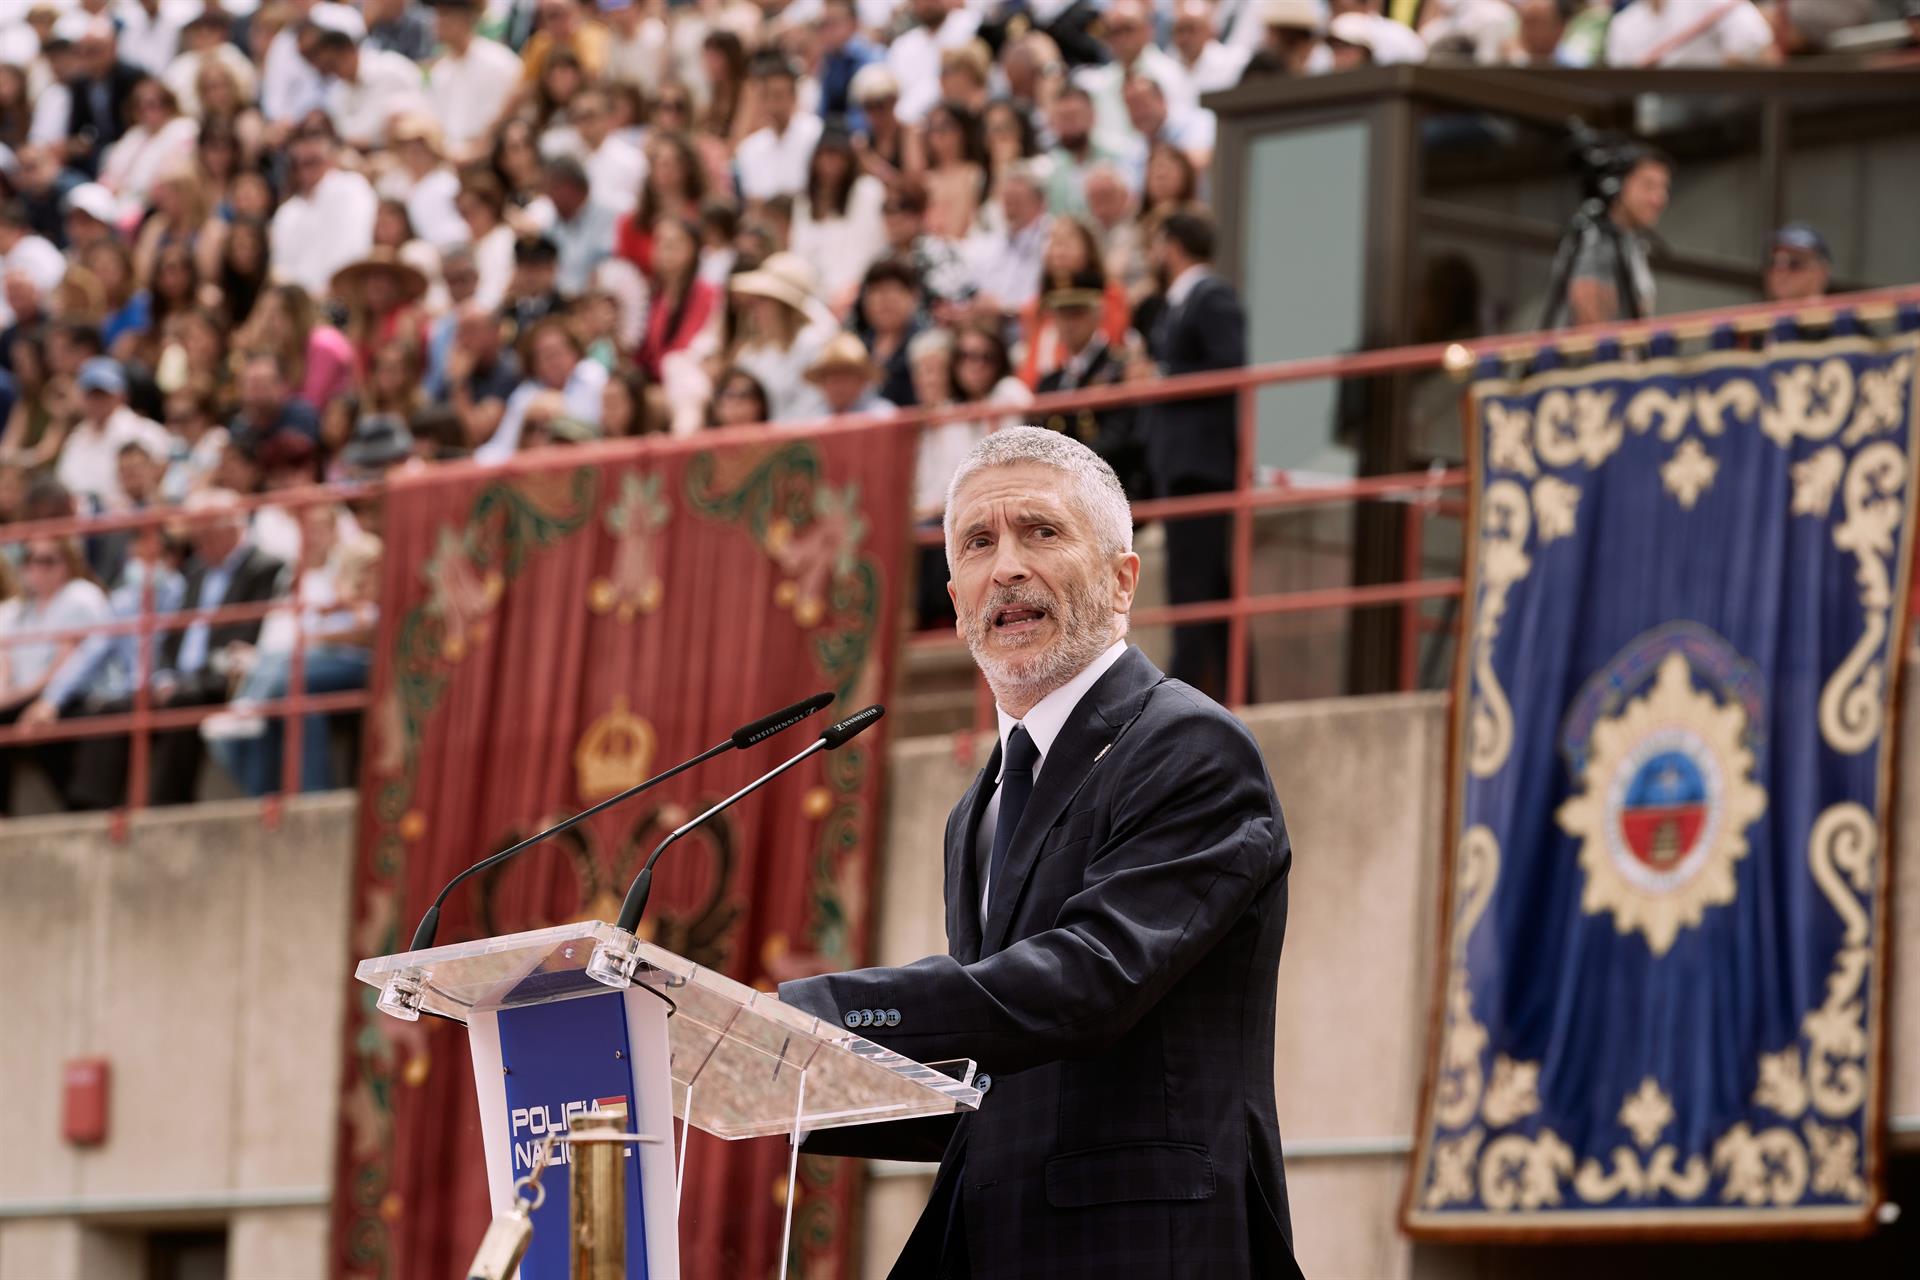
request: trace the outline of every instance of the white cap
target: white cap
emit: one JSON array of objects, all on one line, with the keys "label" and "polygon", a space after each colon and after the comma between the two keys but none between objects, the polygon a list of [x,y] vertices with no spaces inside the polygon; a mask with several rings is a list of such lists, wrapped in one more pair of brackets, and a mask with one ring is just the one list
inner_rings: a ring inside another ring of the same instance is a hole
[{"label": "white cap", "polygon": [[69,211],[78,211],[112,227],[118,220],[120,211],[118,201],[108,189],[97,183],[89,182],[75,187],[66,197],[66,204]]},{"label": "white cap", "polygon": [[343,33],[356,40],[364,39],[367,34],[365,23],[357,9],[333,0],[325,0],[325,2],[315,5],[308,17],[308,21],[323,29]]},{"label": "white cap", "polygon": [[876,62],[861,68],[850,82],[848,95],[853,104],[860,105],[887,97],[898,98],[900,90],[897,78],[887,66]]},{"label": "white cap", "polygon": [[1367,48],[1376,66],[1424,62],[1429,54],[1425,40],[1410,28],[1384,15],[1360,12],[1349,12],[1334,17],[1327,31],[1333,39]]}]

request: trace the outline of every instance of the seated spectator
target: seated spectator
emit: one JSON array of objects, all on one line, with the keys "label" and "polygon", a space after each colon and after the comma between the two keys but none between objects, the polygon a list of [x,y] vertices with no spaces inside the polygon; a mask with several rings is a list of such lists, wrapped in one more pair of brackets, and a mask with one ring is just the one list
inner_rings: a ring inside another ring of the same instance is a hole
[{"label": "seated spectator", "polygon": [[987,174],[985,144],[979,117],[960,103],[940,102],[928,113],[926,127],[926,165],[920,176],[928,194],[927,229],[932,234],[954,240],[965,239],[973,230],[985,195]]},{"label": "seated spectator", "polygon": [[1184,154],[1197,173],[1206,171],[1211,162],[1216,133],[1216,122],[1213,113],[1203,108],[1193,108],[1177,118],[1170,113],[1164,94],[1156,82],[1146,76],[1134,76],[1125,81],[1123,95],[1129,120],[1137,134],[1128,157],[1136,187],[1143,186],[1146,158],[1151,147],[1163,143],[1176,148]]},{"label": "seated spectator", "polygon": [[370,371],[375,353],[391,343],[404,340],[420,342],[424,331],[424,318],[419,305],[429,289],[424,273],[399,258],[391,248],[375,248],[369,256],[338,271],[332,279],[331,292],[345,307],[348,320],[344,331],[353,349],[356,380],[363,383]]},{"label": "seated spectator", "polygon": [[0,461],[34,472],[55,463],[68,430],[79,415],[78,393],[71,379],[53,372],[48,365],[43,338],[37,328],[15,330],[8,347],[15,393],[0,440]]},{"label": "seated spectator", "polygon": [[1421,9],[1418,33],[1428,47],[1430,59],[1437,62],[1469,62],[1484,66],[1498,65],[1504,61],[1506,51],[1518,36],[1519,21],[1514,5],[1507,0],[1440,0]]},{"label": "seated spectator", "polygon": [[290,388],[297,386],[296,399],[314,413],[351,387],[354,379],[354,348],[347,336],[319,319],[311,296],[298,285],[273,285],[263,292],[245,323],[233,336],[234,347],[243,352],[262,351],[275,354]]},{"label": "seated spectator", "polygon": [[649,165],[638,203],[630,217],[621,219],[616,232],[616,252],[644,274],[652,270],[652,235],[654,225],[663,215],[694,223],[700,218],[707,191],[705,171],[690,139],[682,132],[656,132],[648,143]]},{"label": "seated spectator", "polygon": [[969,7],[957,6],[945,0],[909,0],[908,7],[916,24],[896,37],[887,51],[887,66],[902,90],[899,117],[909,124],[918,124],[938,102],[940,55],[943,50],[959,48],[973,41],[979,29],[980,16]]},{"label": "seated spectator", "polygon": [[655,390],[642,369],[625,365],[612,372],[603,391],[600,423],[602,435],[609,439],[652,434],[664,428],[664,415],[655,404]]},{"label": "seated spectator", "polygon": [[1771,256],[1764,277],[1765,298],[1769,301],[1798,301],[1819,299],[1827,295],[1832,275],[1831,253],[1824,236],[1814,227],[1805,223],[1790,223],[1778,229],[1773,236]]},{"label": "seated spectator", "polygon": [[48,293],[58,285],[67,268],[67,261],[53,242],[35,231],[24,203],[17,199],[0,200],[0,274],[22,273],[40,295]]},{"label": "seated spectator", "polygon": [[498,428],[508,401],[522,380],[515,354],[506,348],[503,322],[498,315],[471,301],[457,315],[457,331],[447,363],[447,397],[457,419],[465,448],[474,449],[492,437]]},{"label": "seated spectator", "polygon": [[886,198],[885,186],[877,179],[861,172],[848,134],[832,128],[822,134],[809,163],[805,188],[796,202],[791,245],[813,267],[823,295],[835,312],[844,312],[851,303],[866,270],[882,250],[885,244],[882,211]]},{"label": "seated spectator", "polygon": [[217,425],[213,404],[207,394],[196,385],[188,384],[165,395],[163,425],[174,443],[168,467],[162,482],[162,494],[167,503],[179,503],[190,493],[208,486],[228,437],[225,429]]},{"label": "seated spectator", "polygon": [[339,139],[362,151],[386,147],[389,123],[397,114],[426,107],[420,70],[408,57],[359,40],[347,29],[310,17],[310,25],[319,29],[301,37],[301,53],[326,79],[324,106]]},{"label": "seated spectator", "polygon": [[[96,632],[81,638],[70,654],[56,666],[38,697],[21,712],[18,722],[23,728],[54,723],[64,716],[96,714],[105,705],[130,698],[139,669],[139,637],[134,633],[106,634]],[[133,541],[130,556],[119,581],[108,596],[105,617],[119,622],[139,617],[145,609],[162,616],[178,609],[182,581],[157,530]],[[68,808],[88,808],[71,765],[74,752],[72,744],[44,743],[34,749]],[[162,632],[147,639],[147,670],[154,670]],[[108,801],[116,805],[126,798],[120,795]],[[5,562],[0,560],[0,575],[5,574]]]},{"label": "seated spectator", "polygon": [[474,449],[473,458],[480,462],[499,462],[511,457],[520,447],[526,412],[534,400],[545,392],[561,392],[568,415],[597,427],[607,372],[605,366],[586,358],[577,340],[564,320],[554,315],[536,322],[521,341],[521,358],[527,374],[507,401],[494,434]]},{"label": "seated spectator", "polygon": [[117,511],[125,508],[126,496],[120,487],[118,457],[121,447],[143,429],[164,430],[132,410],[127,404],[128,380],[120,363],[109,358],[95,355],[82,366],[74,382],[79,392],[78,416],[68,428],[60,450],[55,472],[62,486],[92,511]]},{"label": "seated spectator", "polygon": [[[182,509],[189,517],[181,532],[193,548],[182,586],[182,610],[196,611],[269,600],[282,592],[285,566],[247,543],[246,524],[235,493],[211,488],[190,496]],[[149,687],[151,705],[157,708],[201,706],[224,702],[229,688],[229,651],[234,645],[255,643],[260,629],[259,620],[216,623],[183,619],[184,625],[161,636]],[[148,802],[155,806],[191,802],[203,750],[198,728],[159,730],[152,737]],[[125,800],[128,743],[122,738],[83,739],[76,745],[71,800],[80,808],[108,808]],[[98,702],[90,709],[97,714],[122,714],[131,708],[130,696]]]},{"label": "seated spectator", "polygon": [[852,333],[842,332],[828,341],[804,375],[811,389],[797,398],[789,417],[797,421],[812,421],[842,415],[892,416],[897,410],[896,406],[876,392],[875,386],[880,370],[859,338]]},{"label": "seated spectator", "polygon": [[555,130],[549,136],[547,151],[549,160],[565,156],[579,163],[588,183],[587,196],[591,203],[616,218],[632,213],[647,174],[647,159],[638,148],[614,131],[617,120],[612,95],[590,87],[577,94],[569,104],[567,118],[571,130]]},{"label": "seated spectator", "polygon": [[[19,575],[18,594],[13,594],[12,569],[0,560],[0,589],[9,593],[0,606],[0,725],[15,724],[42,695],[54,673],[80,647],[80,635],[9,642],[9,636],[88,626],[103,620],[108,612],[106,597],[90,577],[76,539],[39,539],[28,542]],[[72,744],[46,743],[25,747],[0,749],[0,813],[10,813],[11,766],[15,758],[37,758],[57,787],[65,776]]]},{"label": "seated spectator", "polygon": [[[373,480],[410,463],[415,455],[415,442],[405,422],[392,415],[368,414],[357,417],[348,441],[340,452],[338,478],[345,480]],[[355,508],[363,527],[367,526],[370,515],[379,511],[379,503],[374,503],[363,509]]]},{"label": "seated spectator", "polygon": [[1175,57],[1153,43],[1152,15],[1145,0],[1109,0],[1100,33],[1110,57],[1104,64],[1079,69],[1073,82],[1086,90],[1093,101],[1096,133],[1110,151],[1123,149],[1130,132],[1123,97],[1123,83],[1130,73],[1151,77],[1162,88],[1171,114],[1179,116],[1198,107],[1198,96],[1188,74]]},{"label": "seated spectator", "polygon": [[1324,74],[1333,70],[1332,53],[1325,41],[1328,13],[1324,0],[1267,0],[1262,14],[1263,37],[1244,74],[1253,72],[1257,64],[1267,64],[1283,75],[1311,75]]},{"label": "seated spectator", "polygon": [[723,371],[715,381],[715,390],[710,404],[707,423],[709,427],[763,424],[771,420],[770,404],[766,391],[754,376],[743,368],[729,367]]},{"label": "seated spectator", "polygon": [[[117,456],[117,479],[129,513],[142,511],[168,503],[162,486],[174,444],[165,429],[149,422],[130,431]],[[141,536],[137,530],[118,530],[92,536],[87,554],[95,580],[112,590],[119,584],[131,555],[133,543]]]},{"label": "seated spectator", "polygon": [[443,401],[448,397],[447,363],[452,351],[460,316],[472,302],[477,291],[478,275],[470,251],[462,244],[448,249],[442,253],[441,281],[446,294],[446,306],[428,322],[424,392],[431,401]]},{"label": "seated spectator", "polygon": [[1037,294],[1051,223],[1041,182],[1031,171],[1014,171],[1003,184],[1003,202],[1007,224],[1001,233],[979,236],[971,247],[974,277],[979,286],[974,306],[979,314],[1014,315],[1027,306]]},{"label": "seated spectator", "polygon": [[[381,545],[377,538],[357,532],[343,539],[333,533],[342,516],[335,508],[323,505],[309,508],[303,523],[309,532],[307,560],[300,578],[301,595],[280,635],[272,636],[265,627],[249,668],[227,709],[203,721],[200,732],[213,756],[249,795],[262,796],[281,790],[285,717],[262,717],[255,708],[287,697],[292,687],[294,627],[305,632],[306,644],[301,655],[302,687],[306,694],[338,693],[367,687],[377,620]],[[334,770],[328,732],[330,715],[317,713],[301,717],[300,792],[330,790],[342,784]],[[276,614],[268,624],[284,621]]]},{"label": "seated spectator", "polygon": [[825,121],[856,129],[864,123],[857,104],[850,95],[854,78],[863,68],[881,62],[886,54],[860,34],[856,0],[823,0],[813,21],[818,59],[817,78],[820,94],[819,113]]},{"label": "seated spectator", "polygon": [[649,302],[644,333],[634,360],[655,381],[661,377],[661,360],[671,353],[687,349],[714,320],[720,296],[718,288],[698,276],[698,228],[682,217],[662,214],[650,231],[652,269],[648,279]]},{"label": "seated spectator", "polygon": [[420,111],[399,116],[391,125],[392,154],[396,161],[376,183],[376,192],[385,198],[401,200],[416,234],[441,250],[467,241],[468,228],[457,207],[461,179],[445,159],[441,128],[432,116]]},{"label": "seated spectator", "polygon": [[1345,70],[1364,65],[1390,65],[1425,62],[1428,53],[1425,41],[1409,27],[1383,14],[1381,0],[1344,0],[1344,11],[1337,12],[1327,27],[1327,44],[1333,55],[1333,70]]},{"label": "seated spectator", "polygon": [[484,0],[436,0],[434,7],[435,31],[442,51],[429,68],[427,90],[433,114],[441,124],[448,149],[456,160],[465,163],[486,156],[490,129],[502,119],[523,75],[520,59],[506,46],[475,33],[487,7]]},{"label": "seated spectator", "polygon": [[336,168],[334,142],[323,132],[308,129],[294,139],[288,153],[291,192],[273,215],[270,235],[272,269],[278,278],[297,284],[316,297],[324,296],[336,271],[366,256],[371,247],[378,197],[362,175]]},{"label": "seated spectator", "polygon": [[1632,0],[1615,13],[1606,31],[1605,60],[1608,66],[1626,68],[1724,67],[1777,64],[1782,60],[1773,26],[1752,0],[1724,0],[1706,24],[1699,6],[1678,0]]},{"label": "seated spectator", "polygon": [[1204,94],[1222,91],[1238,85],[1251,49],[1221,44],[1214,24],[1218,15],[1212,0],[1179,0],[1175,7],[1171,27],[1171,51],[1190,78],[1196,93]]},{"label": "seated spectator", "polygon": [[1048,206],[1053,212],[1079,216],[1086,211],[1085,177],[1096,168],[1121,163],[1124,148],[1095,142],[1095,114],[1093,102],[1087,90],[1076,85],[1067,85],[1055,98],[1049,112],[1049,124],[1056,143],[1047,154],[1046,191]]},{"label": "seated spectator", "polygon": [[868,270],[852,318],[854,330],[862,339],[879,369],[879,396],[896,405],[913,405],[915,400],[909,355],[910,344],[921,329],[921,294],[918,275],[911,259],[896,255],[876,261]]},{"label": "seated spectator", "polygon": [[896,109],[900,94],[899,83],[891,70],[884,64],[874,64],[856,73],[849,93],[864,118],[864,129],[856,136],[855,148],[864,170],[890,186],[924,167],[921,135],[897,116]]},{"label": "seated spectator", "polygon": [[540,320],[563,313],[567,304],[557,288],[559,256],[555,243],[543,236],[526,236],[515,242],[513,272],[504,301],[504,313],[519,332],[525,332]]},{"label": "seated spectator", "polygon": [[275,350],[257,349],[245,353],[241,361],[237,384],[239,407],[228,426],[229,437],[244,447],[256,448],[283,430],[296,432],[317,440],[319,432],[318,415],[307,403],[292,396],[285,362]]},{"label": "seated spectator", "polygon": [[757,269],[734,276],[730,290],[741,306],[741,323],[728,354],[730,362],[754,374],[769,397],[773,418],[785,417],[803,386],[803,374],[839,326],[829,310],[814,296],[812,271],[805,261],[792,253],[775,253]]},{"label": "seated spectator", "polygon": [[748,68],[766,124],[739,142],[736,160],[742,198],[756,203],[778,195],[799,195],[806,189],[809,163],[823,130],[819,115],[798,112],[797,72],[782,54],[771,50],[755,58]]},{"label": "seated spectator", "polygon": [[119,199],[122,208],[136,215],[146,203],[159,176],[175,163],[190,158],[194,151],[199,127],[196,119],[182,114],[174,93],[158,79],[144,78],[134,85],[128,104],[132,125],[103,152],[99,182]]},{"label": "seated spectator", "polygon": [[586,290],[598,265],[613,254],[616,232],[616,214],[592,198],[588,174],[577,159],[567,155],[547,161],[544,167],[545,202],[538,209],[542,237],[553,245],[556,253],[555,289],[562,298],[573,298]]}]

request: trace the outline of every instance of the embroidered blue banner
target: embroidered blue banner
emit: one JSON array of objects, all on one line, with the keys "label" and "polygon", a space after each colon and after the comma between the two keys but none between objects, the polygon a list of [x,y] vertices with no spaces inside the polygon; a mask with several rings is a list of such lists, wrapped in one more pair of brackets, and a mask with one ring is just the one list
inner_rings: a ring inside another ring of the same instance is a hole
[{"label": "embroidered blue banner", "polygon": [[1879,1193],[1887,812],[1914,479],[1913,335],[1884,340],[1852,337],[1481,382],[1475,389],[1471,556],[1455,715],[1443,972],[1404,1220],[1416,1235],[1454,1236],[1660,1228],[1733,1233],[1776,1224],[1869,1224]]}]

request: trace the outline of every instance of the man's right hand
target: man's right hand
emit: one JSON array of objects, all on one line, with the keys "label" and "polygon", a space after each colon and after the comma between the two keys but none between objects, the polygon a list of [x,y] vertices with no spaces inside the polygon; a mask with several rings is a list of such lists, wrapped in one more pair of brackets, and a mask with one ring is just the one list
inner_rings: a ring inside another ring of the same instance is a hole
[{"label": "man's right hand", "polygon": [[23,727],[31,727],[54,723],[59,717],[59,707],[49,699],[44,697],[37,699],[24,710],[18,720],[18,724]]}]

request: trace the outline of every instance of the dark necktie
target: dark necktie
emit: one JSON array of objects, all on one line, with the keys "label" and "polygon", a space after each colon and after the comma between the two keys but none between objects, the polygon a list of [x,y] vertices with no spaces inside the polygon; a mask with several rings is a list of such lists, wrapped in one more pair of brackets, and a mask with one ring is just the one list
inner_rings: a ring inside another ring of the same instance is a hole
[{"label": "dark necktie", "polygon": [[1008,737],[1000,786],[1000,804],[994,830],[990,856],[988,885],[989,915],[993,901],[1003,893],[1002,883],[1007,854],[1033,789],[1033,771],[1040,753],[1024,726],[1016,725]]}]

